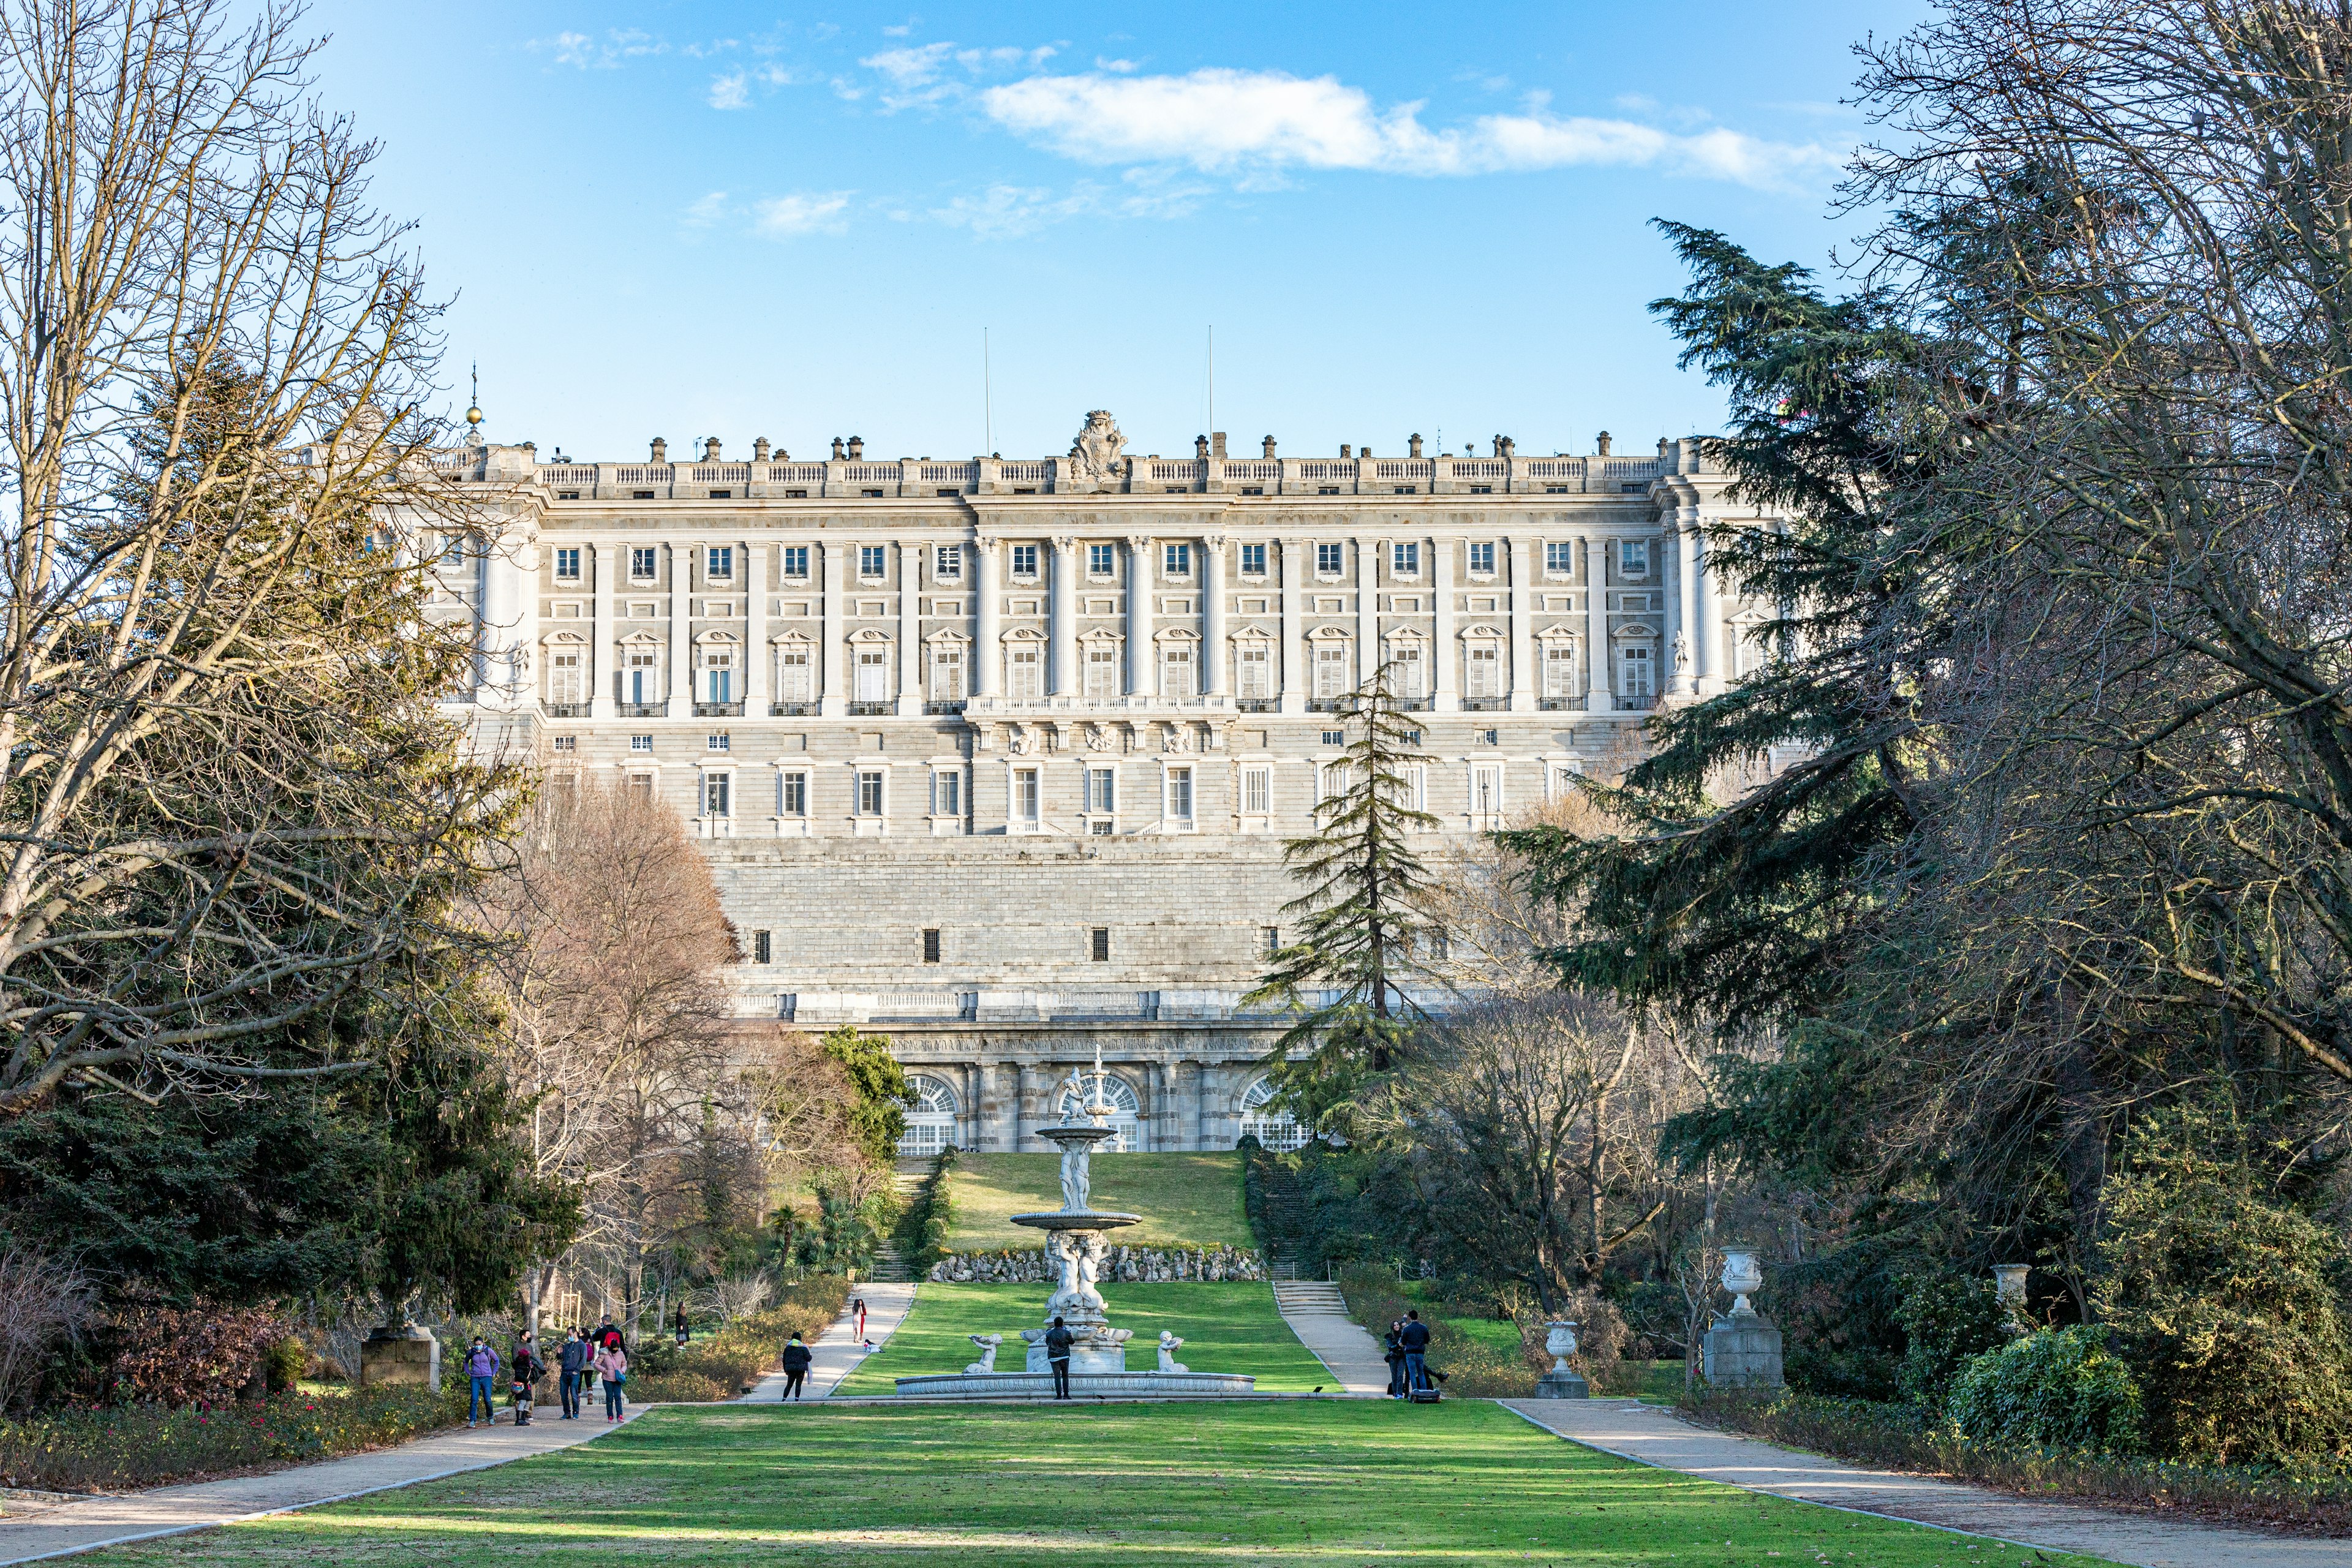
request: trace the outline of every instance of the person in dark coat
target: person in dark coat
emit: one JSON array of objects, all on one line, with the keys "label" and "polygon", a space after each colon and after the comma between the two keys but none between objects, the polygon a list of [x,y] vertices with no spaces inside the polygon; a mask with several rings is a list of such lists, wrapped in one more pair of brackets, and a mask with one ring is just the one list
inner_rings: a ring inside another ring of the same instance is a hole
[{"label": "person in dark coat", "polygon": [[1066,1326],[1063,1317],[1055,1316],[1052,1326],[1044,1338],[1049,1366],[1053,1375],[1055,1400],[1070,1399],[1070,1362],[1076,1336]]},{"label": "person in dark coat", "polygon": [[1400,1319],[1392,1321],[1383,1339],[1384,1359],[1389,1368],[1388,1397],[1402,1398],[1405,1392],[1405,1354],[1401,1342],[1404,1321]]},{"label": "person in dark coat", "polygon": [[780,1399],[801,1399],[803,1387],[813,1361],[813,1351],[795,1331],[782,1352],[781,1363],[787,1381]]},{"label": "person in dark coat", "polygon": [[535,1336],[530,1330],[523,1330],[516,1343],[509,1371],[515,1426],[530,1425],[535,1403],[535,1384],[545,1370],[545,1363],[538,1356]]},{"label": "person in dark coat", "polygon": [[1399,1337],[1399,1344],[1404,1352],[1407,1392],[1416,1392],[1430,1386],[1424,1358],[1431,1335],[1428,1327],[1419,1320],[1417,1310],[1409,1310],[1403,1328]]},{"label": "person in dark coat", "polygon": [[580,1414],[583,1368],[588,1364],[590,1350],[583,1332],[576,1327],[568,1331],[559,1354],[561,1419],[577,1419]]}]

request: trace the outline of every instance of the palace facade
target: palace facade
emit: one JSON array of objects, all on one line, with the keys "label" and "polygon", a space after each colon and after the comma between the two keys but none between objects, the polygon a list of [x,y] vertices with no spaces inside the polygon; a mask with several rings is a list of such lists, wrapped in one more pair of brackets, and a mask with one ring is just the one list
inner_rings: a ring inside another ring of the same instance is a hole
[{"label": "palace facade", "polygon": [[1414,803],[1438,817],[1432,855],[1572,786],[1573,774],[1622,752],[1660,700],[1717,690],[1764,654],[1748,635],[1766,607],[1727,602],[1704,566],[1701,524],[1739,514],[1695,440],[1661,441],[1652,455],[1522,456],[1499,437],[1486,455],[1339,453],[1338,458],[1228,456],[1220,434],[1179,458],[1130,455],[1111,416],[1094,412],[1063,458],[872,460],[855,438],[808,462],[755,442],[751,461],[728,461],[719,440],[677,461],[656,439],[646,462],[578,462],[484,440],[435,456],[475,521],[440,542],[443,611],[479,625],[479,681],[461,704],[479,744],[529,749],[553,775],[614,777],[674,805],[707,853],[742,942],[740,1012],[818,1028],[849,1021],[888,1034],[923,1098],[905,1149],[1044,1150],[1031,1130],[1057,1115],[1072,1071],[1101,1052],[1128,1148],[1225,1149],[1245,1129],[1279,1142],[1296,1131],[1264,1115],[1263,1058],[1280,1024],[1240,1005],[1284,931],[1282,838],[1305,832],[1345,739],[1335,711],[1383,659],[1424,723]]}]

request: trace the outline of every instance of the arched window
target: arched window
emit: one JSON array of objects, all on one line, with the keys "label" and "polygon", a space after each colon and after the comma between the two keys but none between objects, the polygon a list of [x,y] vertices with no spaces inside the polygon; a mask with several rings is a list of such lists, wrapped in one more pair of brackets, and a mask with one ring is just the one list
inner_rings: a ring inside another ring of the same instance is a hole
[{"label": "arched window", "polygon": [[908,1084],[916,1098],[916,1104],[905,1113],[905,1130],[897,1147],[900,1157],[929,1158],[956,1142],[956,1100],[946,1082],[926,1075],[908,1074]]},{"label": "arched window", "polygon": [[[1113,1109],[1106,1123],[1119,1134],[1117,1138],[1097,1145],[1096,1152],[1138,1152],[1142,1146],[1139,1098],[1131,1086],[1115,1075],[1106,1074],[1101,1081],[1103,1101]],[[1094,1099],[1096,1084],[1090,1073],[1083,1076],[1083,1088],[1066,1084],[1055,1102],[1056,1118],[1075,1122],[1089,1121],[1084,1107]]]},{"label": "arched window", "polygon": [[1307,1141],[1307,1130],[1286,1110],[1275,1111],[1268,1109],[1276,1091],[1269,1079],[1260,1078],[1247,1089],[1241,1100],[1240,1133],[1255,1137],[1260,1144],[1271,1151],[1285,1152],[1298,1149]]}]

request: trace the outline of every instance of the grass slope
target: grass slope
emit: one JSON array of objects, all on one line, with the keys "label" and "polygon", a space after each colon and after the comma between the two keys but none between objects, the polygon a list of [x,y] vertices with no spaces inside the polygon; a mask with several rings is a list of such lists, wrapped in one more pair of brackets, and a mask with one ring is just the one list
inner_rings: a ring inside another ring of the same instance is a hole
[{"label": "grass slope", "polygon": [[[544,1568],[634,1563],[956,1564],[961,1568],[1104,1568],[1142,1561],[1173,1564],[1289,1564],[1296,1568],[1593,1568],[1627,1564],[1763,1568],[1826,1562],[1846,1568],[1959,1568],[1995,1557],[1993,1544],[1891,1521],[1843,1514],[1632,1464],[1563,1442],[1484,1401],[1417,1407],[1370,1401],[979,1409],[931,1406],[667,1408],[593,1444],[404,1490],[107,1552],[89,1563],[222,1566],[320,1561],[362,1568],[485,1568],[522,1559]],[[2083,1564],[2093,1559],[2042,1554],[2038,1563]]]},{"label": "grass slope", "polygon": [[[1240,1155],[1227,1152],[1135,1153],[1097,1156],[1091,1163],[1093,1205],[1099,1209],[1139,1214],[1142,1223],[1112,1233],[1111,1240],[1123,1245],[1255,1245],[1244,1213]],[[1010,1224],[1013,1214],[1060,1209],[1059,1156],[1050,1153],[960,1154],[949,1180],[954,1220],[947,1246],[952,1251],[1033,1249],[1042,1245],[1042,1233]]]},{"label": "grass slope", "polygon": [[[1261,1283],[1106,1284],[1104,1290],[1113,1324],[1134,1331],[1127,1364],[1138,1371],[1156,1366],[1157,1334],[1169,1329],[1186,1341],[1177,1360],[1192,1369],[1254,1375],[1264,1392],[1297,1392],[1334,1384],[1328,1372],[1299,1342],[1275,1308],[1270,1286]],[[998,1363],[1004,1371],[1022,1370],[1025,1348],[1017,1338],[1020,1330],[1040,1327],[1049,1286],[927,1282],[919,1286],[913,1309],[883,1348],[855,1369],[838,1389],[842,1394],[893,1394],[898,1376],[959,1371],[980,1354],[967,1335],[1000,1331],[1007,1336]]]}]

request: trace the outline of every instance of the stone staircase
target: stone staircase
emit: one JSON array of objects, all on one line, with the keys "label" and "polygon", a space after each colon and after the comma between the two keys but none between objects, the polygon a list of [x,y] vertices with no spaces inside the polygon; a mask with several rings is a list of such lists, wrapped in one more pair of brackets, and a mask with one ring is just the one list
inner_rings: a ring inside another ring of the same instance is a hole
[{"label": "stone staircase", "polygon": [[[895,1236],[885,1235],[878,1245],[870,1279],[876,1282],[913,1282],[912,1272],[900,1251]],[[894,1183],[901,1204],[910,1203],[929,1173],[929,1161],[900,1161],[894,1173]]]},{"label": "stone staircase", "polygon": [[1324,1282],[1276,1282],[1273,1284],[1277,1308],[1286,1317],[1309,1314],[1347,1316],[1347,1309],[1339,1286]]}]

